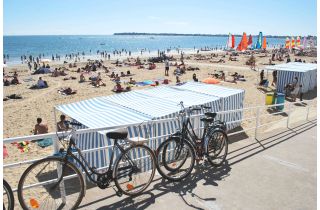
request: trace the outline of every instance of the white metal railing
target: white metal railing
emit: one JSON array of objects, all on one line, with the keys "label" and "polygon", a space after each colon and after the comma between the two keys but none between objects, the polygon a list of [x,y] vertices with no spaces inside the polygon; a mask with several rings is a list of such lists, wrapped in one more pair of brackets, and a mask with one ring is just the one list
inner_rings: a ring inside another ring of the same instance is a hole
[{"label": "white metal railing", "polygon": [[[225,111],[217,112],[217,114],[231,113],[236,112],[242,112],[245,110],[256,110],[256,113],[254,117],[244,118],[244,119],[227,122],[225,123],[228,124],[251,120],[256,120],[256,126],[247,128],[240,131],[236,131],[228,134],[228,136],[232,136],[241,133],[246,132],[251,130],[255,130],[254,138],[256,138],[258,134],[258,128],[274,123],[275,121],[263,124],[260,124],[260,118],[263,117],[283,113],[287,113],[287,127],[289,127],[290,121],[290,116],[292,112],[292,105],[297,104],[305,104],[306,106],[302,107],[307,109],[306,120],[310,119],[309,118],[310,107],[314,105],[315,100],[308,100],[300,102],[291,102],[279,104],[250,107],[241,109],[229,110]],[[36,140],[46,138],[53,138],[54,144],[58,144],[58,136],[66,135],[70,134],[71,130],[66,132],[50,133],[46,134],[18,137],[7,138],[3,140],[3,144],[14,142],[28,140]],[[104,131],[108,131],[122,127],[136,126],[142,123],[133,123],[119,126],[105,127],[100,128],[82,129],[76,131],[76,134],[81,134],[91,132]],[[273,113],[269,113],[261,115],[261,111],[263,108],[266,109],[282,106],[286,106],[284,105],[288,105],[289,111],[280,111]],[[7,164],[2,167],[4,168],[9,168],[18,167],[26,164],[30,164],[41,159],[34,159],[32,160],[24,161],[20,162]],[[81,151],[83,154],[91,152],[100,150],[104,150],[113,146],[114,145],[107,145],[109,146],[99,147]],[[159,120],[147,121],[143,123],[144,125],[152,123],[167,122],[173,121],[177,118],[170,118],[168,119],[163,119]],[[166,137],[171,135],[171,133],[165,135],[157,136],[149,138],[150,141],[157,139]],[[192,115],[191,118],[198,118],[203,115]],[[198,130],[203,128],[199,124]],[[58,147],[54,147],[54,152],[57,152],[56,149]],[[281,121],[286,118],[281,119],[277,121]],[[13,190],[16,191],[16,189]]]},{"label": "white metal railing", "polygon": [[[256,126],[254,127],[248,128],[241,131],[240,132],[244,132],[258,127],[259,122],[261,117],[272,115],[278,115],[281,113],[287,113],[288,115],[287,117],[288,121],[287,125],[289,125],[290,116],[292,104],[306,104],[307,111],[306,120],[309,116],[310,107],[310,103],[315,102],[314,100],[306,100],[301,102],[291,102],[278,104],[250,107],[239,109],[230,110],[217,112],[217,114],[231,113],[236,112],[244,111],[245,110],[256,109],[256,116],[228,122],[225,124],[230,124],[250,120],[256,120]],[[3,140],[3,144],[28,140],[35,140],[47,138],[51,138],[55,141],[58,141],[58,137],[64,136],[70,134],[71,130],[66,132],[48,133],[47,134],[33,135],[28,136],[16,137],[7,138]],[[130,123],[132,124],[127,124],[119,126],[115,126],[96,128],[80,129],[75,132],[75,134],[81,134],[90,132],[107,131],[113,130],[119,128],[140,125],[142,123]],[[272,108],[289,104],[289,109],[288,113],[285,111],[280,111],[273,113],[269,113],[262,115],[260,113],[262,108]],[[142,124],[149,124],[163,122],[169,122],[177,119],[175,118],[168,118],[166,119],[154,120],[145,122]],[[11,167],[14,165],[20,165],[24,163],[31,163],[37,160],[29,160],[23,162],[7,164],[2,167],[4,168]],[[86,153],[98,150],[109,148],[114,145],[108,145],[108,146],[97,148],[82,151],[82,153]],[[151,140],[162,138],[166,137],[172,134],[168,134],[149,138]],[[197,115],[192,115],[191,118],[196,118],[202,116],[202,114]],[[233,135],[239,132],[231,132],[233,133],[228,133],[228,135]]]}]

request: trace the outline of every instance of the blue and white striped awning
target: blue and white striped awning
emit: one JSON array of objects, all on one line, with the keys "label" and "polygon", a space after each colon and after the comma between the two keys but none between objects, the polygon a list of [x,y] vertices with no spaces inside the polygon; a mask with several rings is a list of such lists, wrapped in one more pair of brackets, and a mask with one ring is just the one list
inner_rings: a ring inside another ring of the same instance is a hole
[{"label": "blue and white striped awning", "polygon": [[306,72],[314,70],[318,69],[317,68],[317,64],[306,63],[296,62],[289,62],[291,63],[286,63],[275,65],[270,66],[266,66],[265,69],[270,70],[284,71],[301,72]]},{"label": "blue and white striped awning", "polygon": [[185,107],[197,106],[203,104],[214,102],[213,104],[214,110],[219,110],[219,97],[211,96],[204,94],[186,90],[179,89],[168,86],[161,86],[163,87],[154,88],[139,90],[136,92],[153,97],[160,98],[174,102],[175,104],[179,104],[182,100],[183,102]]},{"label": "blue and white striped awning", "polygon": [[183,101],[185,106],[194,106],[204,104],[211,106],[213,111],[219,111],[229,109],[234,109],[242,107],[244,90],[226,88],[221,86],[204,84],[192,82],[189,82],[181,86],[175,86],[155,87],[147,89],[134,91],[130,92],[95,98],[65,105],[62,105],[55,107],[60,111],[89,128],[95,128],[117,126],[125,125],[133,123],[139,123],[143,121],[163,118],[174,117],[181,109],[179,102]]},{"label": "blue and white striped awning", "polygon": [[180,86],[175,86],[174,88],[182,90],[188,90],[192,91],[209,95],[223,98],[227,97],[244,92],[244,90],[240,89],[234,89],[218,85],[207,84],[196,82],[189,82]]},{"label": "blue and white striped awning", "polygon": [[99,97],[95,98],[78,102],[64,105],[57,106],[56,109],[60,111],[89,128],[93,128],[108,127],[134,123],[139,123],[145,120],[149,120],[152,118],[144,114],[131,109],[126,108],[113,103],[105,99],[105,97]]}]

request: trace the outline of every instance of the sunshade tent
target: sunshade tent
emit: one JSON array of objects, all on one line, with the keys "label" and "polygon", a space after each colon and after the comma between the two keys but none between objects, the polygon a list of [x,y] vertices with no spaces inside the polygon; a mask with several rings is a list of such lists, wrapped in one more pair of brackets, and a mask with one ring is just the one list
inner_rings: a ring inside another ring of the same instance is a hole
[{"label": "sunshade tent", "polygon": [[[226,104],[227,99],[213,95],[185,89],[189,83],[181,86],[162,86],[148,89],[133,91],[125,93],[112,95],[104,97],[100,97],[70,104],[57,106],[56,109],[62,112],[70,117],[74,120],[84,124],[83,128],[94,128],[118,126],[124,126],[128,124],[139,123],[143,121],[155,120],[172,118],[176,117],[180,109],[179,102],[184,101],[184,106],[191,106],[204,105],[212,107],[212,111],[228,110]],[[144,126],[141,130],[133,126],[128,126],[129,137],[140,136],[147,137],[147,133],[152,137],[157,137],[175,132],[179,125],[176,119],[169,122],[156,122],[152,125]],[[79,134],[77,143],[82,150],[112,145],[113,142],[105,136],[105,132],[93,132],[85,134]],[[102,167],[106,165],[110,156],[111,149],[91,152],[86,154],[85,156],[89,163],[98,167]],[[149,146],[155,149],[164,138],[161,137],[149,143]],[[243,89],[240,91],[227,89],[226,93],[229,93],[228,97],[232,98],[232,90],[233,94],[244,93]],[[210,87],[212,88],[211,92],[214,92],[215,86],[203,84],[207,92],[210,92]],[[238,103],[243,104],[243,97],[234,97],[239,99]],[[222,86],[219,91],[226,90]],[[239,118],[243,115],[237,115]],[[237,102],[229,102],[232,104]],[[241,118],[236,119],[241,120]]]},{"label": "sunshade tent", "polygon": [[271,66],[267,66],[266,69],[269,70],[273,70],[271,71],[277,70],[277,83],[276,87],[277,92],[285,93],[284,87],[289,83],[292,83],[295,77],[298,77],[298,81],[302,86],[302,90],[301,88],[302,93],[305,93],[315,88],[317,84],[317,66],[316,64],[306,63],[295,62],[292,62],[288,63]]},{"label": "sunshade tent", "polygon": [[[227,88],[222,86],[216,85],[210,85],[201,83],[193,82],[189,82],[183,85],[174,87],[174,88],[178,89],[187,90],[212,96],[220,98],[220,106],[219,110],[222,111],[241,109],[243,108],[243,103],[245,91],[242,89],[237,89]],[[220,116],[220,119],[226,122],[236,121],[237,120],[241,120],[243,115],[243,111],[238,111],[236,112],[235,112],[224,114]],[[228,124],[228,129],[231,129],[236,127],[240,125],[241,122],[238,122],[234,123]]]}]

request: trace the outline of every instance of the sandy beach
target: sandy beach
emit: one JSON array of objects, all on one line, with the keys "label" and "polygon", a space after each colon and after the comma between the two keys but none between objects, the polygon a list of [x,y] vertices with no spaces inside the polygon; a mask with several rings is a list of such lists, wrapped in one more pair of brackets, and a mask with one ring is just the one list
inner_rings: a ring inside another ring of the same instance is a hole
[{"label": "sandy beach", "polygon": [[[100,96],[114,94],[112,90],[115,84],[110,79],[102,68],[89,74],[85,74],[86,82],[82,83],[78,83],[80,74],[75,71],[84,66],[87,62],[78,62],[77,67],[69,68],[68,64],[50,63],[51,68],[67,67],[67,76],[52,77],[51,74],[47,74],[31,75],[26,64],[22,64],[10,66],[4,69],[6,75],[12,75],[16,71],[22,84],[6,86],[4,88],[4,96],[15,94],[21,95],[23,99],[12,99],[3,102],[4,116],[3,124],[4,126],[4,138],[31,135],[38,116],[49,126],[49,132],[55,132],[55,127],[53,110],[56,105],[71,103]],[[246,81],[238,81],[237,84],[228,82],[221,81],[219,85],[234,88],[245,89],[245,94],[244,107],[251,107],[265,105],[265,92],[258,88],[257,84],[259,81],[259,71],[250,70],[250,66],[244,64],[251,56],[240,54],[237,58],[238,61],[229,61],[228,56],[221,58],[226,52],[201,52],[196,57],[194,53],[184,55],[186,67],[197,67],[201,70],[193,71],[188,71],[180,77],[181,82],[191,81],[195,72],[200,81],[204,79],[213,76],[207,74],[214,73],[214,70],[225,72],[227,81],[233,78],[229,75],[235,72],[245,76]],[[114,60],[103,60],[103,65],[110,68],[109,76],[112,71],[117,73],[130,71],[133,75],[132,78],[137,81],[163,79],[170,79],[169,85],[175,85],[176,78],[172,73],[176,67],[170,66],[169,76],[164,76],[164,63],[156,63],[156,69],[152,70],[143,69],[139,69],[135,66],[125,66],[119,67],[113,64]],[[5,164],[12,163],[24,160],[39,158],[52,154],[52,147],[41,148],[34,143],[30,143],[30,151],[21,153],[16,146],[9,144],[6,145],[10,156],[3,160]],[[5,177],[14,188],[16,187],[20,176],[26,167],[14,168],[4,169]],[[90,83],[88,78],[97,74],[101,71],[102,80],[107,86],[93,87]],[[265,57],[261,54],[255,55],[257,70],[264,68],[264,64],[268,64],[271,54]],[[36,84],[39,77],[41,77],[48,82],[49,87],[44,89],[29,89],[34,84]],[[58,91],[58,89],[69,87],[78,92],[73,95],[61,95]],[[260,123],[265,123],[284,118],[282,115],[262,118]],[[296,58],[304,60],[308,63],[316,60],[316,57],[297,57],[291,54],[291,61]],[[244,129],[255,125],[255,121],[243,121],[242,126]],[[244,112],[244,118],[255,116],[255,112],[252,110]],[[272,76],[271,72],[265,72],[265,76],[272,82]],[[132,89],[153,88],[149,86],[134,86]],[[222,58],[226,63],[211,63]],[[219,57],[211,57],[211,53],[219,54]],[[64,78],[73,76],[75,79],[64,80]],[[174,55],[178,63],[180,56]],[[123,81],[128,81],[130,77],[124,77]],[[200,56],[204,60],[195,60]],[[275,64],[286,62],[274,61]],[[263,110],[262,113],[266,114],[268,110]],[[250,136],[252,132],[245,133]],[[271,86],[270,91],[275,88]],[[60,114],[61,113],[57,113],[57,118]],[[147,58],[141,58],[142,61]]]}]

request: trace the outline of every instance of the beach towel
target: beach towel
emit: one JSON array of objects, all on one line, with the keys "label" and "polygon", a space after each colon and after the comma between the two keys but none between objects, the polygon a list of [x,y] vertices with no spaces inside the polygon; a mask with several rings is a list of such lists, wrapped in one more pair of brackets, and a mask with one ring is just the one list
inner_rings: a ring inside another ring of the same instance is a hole
[{"label": "beach towel", "polygon": [[14,142],[10,144],[15,145],[16,145],[16,146],[20,151],[21,153],[26,152],[28,152],[30,148],[29,145],[29,141],[22,141],[20,142]]},{"label": "beach towel", "polygon": [[43,148],[53,145],[53,140],[50,138],[46,138],[44,139],[43,139],[39,141],[37,141],[37,145],[41,147],[42,148]]},{"label": "beach towel", "polygon": [[136,82],[136,85],[139,86],[145,86],[148,85],[143,82]]}]

